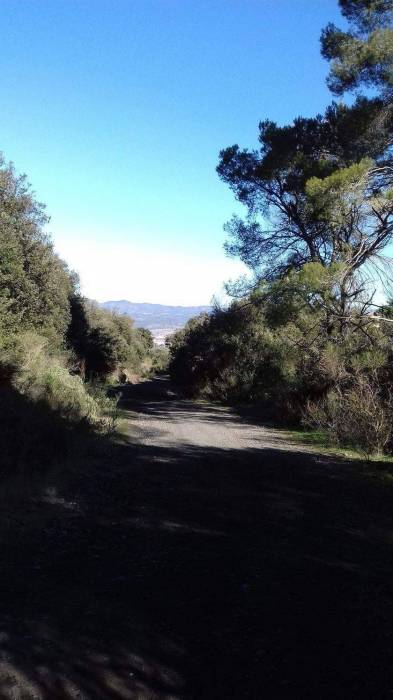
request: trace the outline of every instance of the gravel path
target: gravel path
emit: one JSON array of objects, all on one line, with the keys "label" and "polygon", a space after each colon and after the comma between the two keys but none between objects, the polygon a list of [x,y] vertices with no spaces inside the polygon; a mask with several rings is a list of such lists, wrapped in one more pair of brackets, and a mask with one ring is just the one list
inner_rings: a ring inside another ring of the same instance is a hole
[{"label": "gravel path", "polygon": [[182,700],[303,699],[391,698],[392,694],[392,481],[366,475],[361,465],[339,462],[287,442],[279,431],[261,426],[256,420],[226,408],[180,399],[163,378],[124,389],[121,403],[125,413],[124,436],[114,445],[102,440],[72,465],[66,479],[56,477],[41,495],[14,509],[8,505],[2,514],[0,537],[0,698],[6,700]]}]

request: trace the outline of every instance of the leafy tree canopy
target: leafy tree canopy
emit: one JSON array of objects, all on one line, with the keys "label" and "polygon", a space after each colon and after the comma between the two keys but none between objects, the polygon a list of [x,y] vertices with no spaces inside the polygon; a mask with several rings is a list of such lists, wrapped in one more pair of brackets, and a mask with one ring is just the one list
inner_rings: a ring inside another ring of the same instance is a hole
[{"label": "leafy tree canopy", "polygon": [[242,150],[236,145],[222,151],[217,170],[222,179],[228,183],[238,200],[248,208],[246,218],[235,217],[225,226],[230,238],[225,246],[228,253],[241,258],[254,272],[257,278],[272,279],[311,262],[327,266],[333,263],[344,263],[349,271],[359,270],[366,262],[376,262],[393,234],[390,170],[383,159],[389,144],[389,125],[386,121],[378,132],[372,128],[381,106],[381,100],[359,98],[352,107],[332,104],[324,114],[311,119],[299,118],[292,125],[281,127],[268,120],[260,124],[260,151]]},{"label": "leafy tree canopy", "polygon": [[36,201],[35,197],[25,176],[17,175],[12,164],[6,164],[1,156],[0,164],[0,333],[4,334],[21,330],[35,329],[54,338],[61,339],[70,321],[69,298],[77,285],[76,277],[70,274],[65,263],[56,255],[44,228],[48,221],[44,206]]},{"label": "leafy tree canopy", "polygon": [[323,30],[321,38],[322,55],[331,62],[328,84],[333,93],[340,95],[349,90],[354,90],[363,85],[381,90],[384,95],[391,95],[393,88],[393,4],[392,0],[340,0],[339,4],[343,14],[349,24],[349,31],[343,31],[331,23]]}]

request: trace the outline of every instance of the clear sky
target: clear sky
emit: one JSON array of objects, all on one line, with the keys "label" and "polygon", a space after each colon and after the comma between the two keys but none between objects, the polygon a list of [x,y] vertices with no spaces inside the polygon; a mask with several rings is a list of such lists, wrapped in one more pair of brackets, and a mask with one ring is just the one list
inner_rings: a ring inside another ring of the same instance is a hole
[{"label": "clear sky", "polygon": [[27,174],[40,200],[47,204],[56,249],[81,275],[84,293],[99,300],[116,299],[187,305],[209,303],[213,293],[219,293],[223,281],[242,272],[241,264],[227,259],[221,249],[225,236],[222,226],[237,208],[232,195],[215,173],[219,149],[235,143],[250,147],[257,146],[257,124],[266,117],[284,124],[301,114],[309,117],[322,110],[332,98],[324,83],[328,67],[319,54],[319,31],[329,21],[343,23],[335,0],[2,0],[0,147],[6,158]]}]

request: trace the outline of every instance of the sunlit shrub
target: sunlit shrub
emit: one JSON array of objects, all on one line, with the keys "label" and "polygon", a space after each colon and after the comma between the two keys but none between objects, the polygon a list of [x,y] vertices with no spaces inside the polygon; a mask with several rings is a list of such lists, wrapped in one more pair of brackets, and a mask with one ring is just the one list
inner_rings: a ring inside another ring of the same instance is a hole
[{"label": "sunlit shrub", "polygon": [[88,385],[84,383],[79,376],[71,375],[66,365],[66,356],[56,355],[50,355],[46,340],[33,333],[25,333],[13,337],[0,352],[0,363],[6,370],[12,386],[31,401],[44,403],[63,418],[73,422],[83,421],[91,425],[104,427],[106,422],[105,415],[113,413],[111,400],[106,398],[103,391],[89,391]]},{"label": "sunlit shrub", "polygon": [[338,386],[318,402],[313,403],[309,402],[306,409],[305,422],[310,426],[326,432],[332,441],[341,446],[353,446],[369,458],[373,453],[380,454],[384,452],[392,439],[393,398],[389,390],[383,390],[376,375],[372,376],[357,374],[352,380],[350,386],[343,389]]}]

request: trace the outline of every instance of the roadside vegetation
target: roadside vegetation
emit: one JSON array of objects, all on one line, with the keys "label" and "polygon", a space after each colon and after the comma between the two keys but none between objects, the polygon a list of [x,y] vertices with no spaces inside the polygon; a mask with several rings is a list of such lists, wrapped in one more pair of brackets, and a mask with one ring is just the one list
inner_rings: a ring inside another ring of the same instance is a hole
[{"label": "roadside vegetation", "polygon": [[54,460],[62,461],[82,431],[106,432],[113,430],[116,412],[115,401],[107,397],[108,382],[125,382],[160,367],[164,359],[155,349],[150,331],[134,328],[131,318],[106,311],[81,296],[77,277],[55,253],[50,239],[44,231],[48,220],[44,206],[38,203],[25,177],[17,174],[13,166],[0,160],[0,377],[1,395],[0,404],[2,473],[7,474],[45,465]]},{"label": "roadside vegetation", "polygon": [[393,172],[392,147],[393,125],[393,3],[376,0],[340,0],[340,6],[349,26],[348,32],[330,25],[321,33],[322,54],[330,61],[329,86],[336,96],[355,90],[355,99],[348,106],[341,101],[330,104],[324,114],[311,118],[300,117],[285,127],[267,120],[259,123],[259,150],[240,149],[237,144],[221,151],[217,172],[245,208],[245,217],[233,217],[226,226],[228,255],[239,257],[248,267],[252,276],[227,286],[234,299],[229,308],[216,308],[211,315],[193,319],[169,340],[171,377],[193,396],[204,396],[222,401],[261,403],[266,414],[290,425],[315,429],[333,444],[352,447],[368,456],[393,453],[393,375],[392,368],[393,304],[381,302],[383,289],[389,299],[392,261],[388,254],[393,235]]}]

